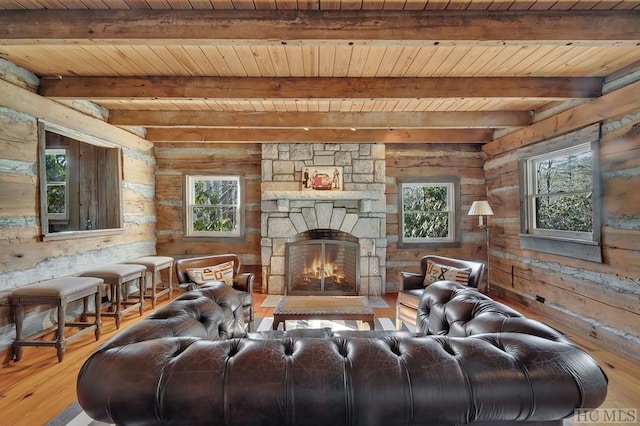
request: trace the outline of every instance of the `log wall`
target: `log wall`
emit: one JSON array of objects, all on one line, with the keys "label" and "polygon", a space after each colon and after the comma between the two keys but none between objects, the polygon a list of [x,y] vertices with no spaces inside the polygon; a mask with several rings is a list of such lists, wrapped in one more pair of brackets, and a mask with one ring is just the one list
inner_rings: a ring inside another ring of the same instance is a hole
[{"label": "log wall", "polygon": [[[8,306],[8,296],[13,289],[37,281],[77,274],[97,265],[115,263],[137,257],[156,253],[156,217],[154,197],[155,179],[154,175],[155,163],[152,143],[55,102],[45,99],[22,87],[0,80],[0,351],[11,345],[15,332]],[[122,187],[124,231],[113,235],[65,240],[42,241],[39,213],[38,146],[37,117],[58,125],[97,137],[122,147],[123,183]],[[51,321],[48,312],[35,310],[29,313],[25,321],[25,331]]]},{"label": "log wall", "polygon": [[[530,132],[520,134],[508,139],[517,142],[513,150],[502,140],[501,149],[495,152],[496,145],[486,145],[485,149],[490,152],[485,168],[488,197],[494,211],[490,236],[490,248],[491,286],[507,297],[513,298],[545,313],[572,327],[581,334],[591,336],[617,346],[638,357],[640,351],[640,218],[640,112],[628,111],[620,116],[602,121],[602,133],[600,147],[601,178],[603,183],[602,236],[603,263],[598,263],[522,249],[519,241],[520,219],[518,160],[525,158],[529,148],[544,140],[561,135],[557,122],[543,121],[533,126]],[[564,114],[569,117],[579,116],[583,108],[595,108],[592,101]],[[581,125],[596,123],[598,117],[593,117],[590,123],[580,122]],[[574,129],[563,127],[563,133]],[[615,97],[615,91],[608,96]]]},{"label": "log wall", "polygon": [[[403,271],[416,273],[420,272],[420,259],[427,254],[431,254],[486,262],[486,232],[478,227],[478,218],[466,215],[473,201],[486,198],[483,166],[486,156],[478,144],[450,144],[446,145],[432,144],[417,145],[389,144],[386,147],[386,176],[387,180],[386,191],[387,213],[386,227],[387,233],[387,292],[398,291],[400,284],[399,273]],[[461,203],[460,209],[461,219],[461,243],[459,247],[424,247],[410,248],[398,246],[399,224],[398,187],[400,182],[405,179],[439,177],[458,177],[460,181]]]},{"label": "log wall", "polygon": [[[157,164],[156,177],[156,197],[158,213],[158,253],[178,258],[226,252],[234,252],[240,255],[244,270],[255,273],[257,283],[261,283],[260,252],[260,202],[261,148],[259,144],[199,143],[157,143],[155,151]],[[387,219],[387,275],[386,292],[397,291],[399,271],[419,272],[419,258],[428,253],[486,261],[486,244],[485,233],[477,227],[477,218],[469,217],[465,214],[474,200],[486,197],[483,170],[485,155],[477,144],[460,144],[450,145],[426,144],[422,146],[397,144],[387,144],[386,151],[387,183],[386,187]],[[420,177],[439,177],[456,176],[461,178],[462,223],[462,243],[460,247],[430,249],[418,248],[412,249],[398,248],[397,183],[400,179]],[[246,196],[246,236],[240,239],[202,238],[185,238],[183,234],[183,191],[185,174],[233,174],[244,173]]]},{"label": "log wall", "polygon": [[[155,149],[156,165],[156,203],[158,211],[158,227],[157,249],[159,254],[180,258],[226,253],[237,253],[240,257],[243,272],[253,272],[256,276],[256,287],[261,282],[260,247],[261,235],[260,231],[261,207],[260,185],[261,179],[261,144],[195,143],[157,143]],[[184,176],[189,174],[214,175],[242,175],[244,179],[244,209],[245,231],[243,238],[222,238],[184,237]]]}]

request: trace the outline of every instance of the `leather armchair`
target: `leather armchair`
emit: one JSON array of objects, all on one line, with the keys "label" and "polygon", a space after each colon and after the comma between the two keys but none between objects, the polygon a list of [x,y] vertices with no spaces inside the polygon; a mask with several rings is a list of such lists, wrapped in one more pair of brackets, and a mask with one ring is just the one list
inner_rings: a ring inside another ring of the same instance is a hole
[{"label": "leather armchair", "polygon": [[417,320],[418,306],[425,287],[423,283],[426,275],[428,261],[456,268],[471,268],[471,272],[469,278],[468,287],[478,288],[482,280],[485,268],[485,264],[481,262],[463,260],[433,255],[427,255],[421,258],[420,265],[420,273],[400,272],[400,287],[396,303],[396,326],[400,330],[403,322],[413,325],[417,325]]},{"label": "leather armchair", "polygon": [[230,261],[234,261],[234,266],[233,283],[232,288],[241,293],[245,321],[250,332],[254,320],[253,291],[253,285],[255,277],[253,273],[240,273],[241,263],[239,256],[235,254],[220,254],[190,258],[180,259],[175,262],[175,270],[177,278],[178,286],[186,290],[192,290],[199,287],[199,285],[191,281],[187,273],[187,269],[214,266]]}]

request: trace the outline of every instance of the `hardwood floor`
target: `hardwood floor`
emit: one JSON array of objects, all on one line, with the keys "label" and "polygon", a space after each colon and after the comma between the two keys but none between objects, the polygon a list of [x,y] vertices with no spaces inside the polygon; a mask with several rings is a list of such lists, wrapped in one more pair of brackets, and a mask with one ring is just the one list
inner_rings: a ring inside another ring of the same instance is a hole
[{"label": "hardwood floor", "polygon": [[[63,362],[58,364],[54,348],[25,348],[22,361],[15,363],[5,359],[0,372],[0,425],[43,425],[62,411],[76,399],[76,379],[78,372],[85,360],[98,346],[116,333],[113,319],[107,317],[103,324],[102,338],[96,343],[90,333],[70,343],[67,348]],[[640,360],[618,352],[613,348],[607,348],[587,337],[575,335],[563,326],[541,316],[536,312],[526,307],[510,302],[503,301],[528,316],[542,321],[567,333],[573,341],[587,350],[600,362],[609,377],[609,392],[605,402],[601,408],[629,408],[640,409]],[[389,308],[375,309],[376,317],[395,317],[395,293],[389,293],[384,296]],[[273,308],[261,308],[265,295],[257,293],[253,295],[257,317],[270,316]],[[124,319],[120,331],[141,319],[135,313],[131,313]],[[169,302],[163,297],[157,306],[162,306]],[[152,312],[148,307],[145,316]],[[570,421],[565,421],[567,425],[574,424]]]}]

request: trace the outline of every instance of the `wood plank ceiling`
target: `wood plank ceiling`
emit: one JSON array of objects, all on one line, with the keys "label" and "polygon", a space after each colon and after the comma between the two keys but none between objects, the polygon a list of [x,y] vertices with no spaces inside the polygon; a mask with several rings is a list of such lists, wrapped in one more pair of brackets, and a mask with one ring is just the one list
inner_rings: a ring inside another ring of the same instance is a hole
[{"label": "wood plank ceiling", "polygon": [[85,99],[106,108],[110,123],[145,133],[148,139],[157,143],[217,141],[222,142],[262,142],[266,141],[325,142],[485,143],[500,135],[533,122],[558,105],[574,105],[602,95],[603,81],[640,68],[640,1],[521,0],[517,1],[437,0],[297,0],[0,0],[0,57],[40,76],[39,93],[72,106]]}]

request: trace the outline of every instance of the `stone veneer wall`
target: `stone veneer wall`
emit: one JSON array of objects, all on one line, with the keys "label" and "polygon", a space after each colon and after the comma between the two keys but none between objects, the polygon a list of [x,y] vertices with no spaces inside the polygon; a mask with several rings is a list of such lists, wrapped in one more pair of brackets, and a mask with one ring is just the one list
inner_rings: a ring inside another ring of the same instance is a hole
[{"label": "stone veneer wall", "polygon": [[[261,258],[263,283],[262,292],[270,294],[285,294],[286,245],[293,236],[308,230],[321,228],[334,229],[348,233],[359,239],[360,249],[360,278],[359,294],[379,295],[383,293],[386,280],[385,258],[386,252],[385,148],[384,144],[314,144],[264,143],[262,147]],[[343,191],[301,191],[302,170],[307,167],[325,167],[342,166],[343,174]]]}]

